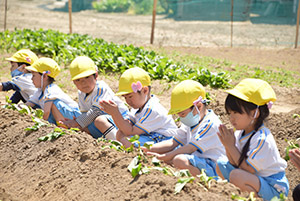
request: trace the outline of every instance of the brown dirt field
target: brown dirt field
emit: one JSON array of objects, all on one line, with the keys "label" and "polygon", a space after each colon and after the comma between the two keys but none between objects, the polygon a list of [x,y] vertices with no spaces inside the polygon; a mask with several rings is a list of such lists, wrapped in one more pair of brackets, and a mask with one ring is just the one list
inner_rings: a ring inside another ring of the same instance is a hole
[{"label": "brown dirt field", "polygon": [[[223,184],[215,183],[207,190],[193,182],[186,185],[182,192],[175,195],[174,190],[177,178],[165,175],[157,171],[152,171],[146,175],[142,175],[136,179],[132,178],[126,167],[137,153],[124,153],[109,149],[100,149],[106,143],[98,142],[88,135],[80,132],[76,134],[66,135],[54,141],[40,142],[36,139],[45,135],[53,130],[54,126],[44,127],[34,132],[23,131],[34,124],[28,115],[22,115],[17,112],[0,108],[0,200],[28,200],[32,201],[39,200],[231,200],[230,195],[234,193],[246,196],[231,184]],[[300,50],[289,47],[270,47],[257,45],[247,36],[238,39],[248,47],[241,47],[229,48],[224,35],[219,36],[218,43],[210,41],[210,36],[198,30],[202,22],[176,22],[158,16],[157,36],[155,44],[151,48],[163,48],[167,51],[177,51],[183,54],[193,54],[223,59],[242,64],[279,67],[300,72]],[[149,36],[151,24],[151,17],[147,16],[138,17],[122,14],[102,14],[91,11],[84,11],[74,14],[73,30],[78,33],[87,34],[117,43],[133,44],[139,46],[148,46]],[[292,118],[293,114],[300,114],[300,89],[273,86],[278,99],[271,110],[271,114],[266,123],[275,137],[280,152],[284,157],[284,150],[287,145],[285,139],[290,140],[300,138],[300,118]],[[68,33],[68,17],[67,13],[49,11],[37,6],[41,4],[51,3],[51,1],[9,0],[8,23],[8,29],[21,28],[36,28],[53,29]],[[171,90],[175,83],[167,83],[163,81],[153,81],[153,93],[157,95],[165,107],[169,108]],[[215,99],[210,106],[220,117],[224,123],[228,123],[224,109],[224,101],[226,94],[221,90],[206,88]],[[65,69],[56,82],[75,99],[77,94],[73,83],[65,79],[70,74]],[[291,191],[300,181],[300,173],[289,161],[286,171],[290,183]],[[0,67],[0,81],[10,80],[8,63],[3,59],[10,55],[1,52]],[[117,92],[117,75],[101,75],[99,79],[103,79]],[[280,31],[295,30],[289,26],[281,26]],[[1,93],[0,101],[4,104],[4,96],[12,93]],[[196,27],[194,32],[187,29],[190,27]],[[278,29],[278,27],[268,26],[269,33],[271,28]],[[204,22],[205,26],[213,22]],[[290,191],[288,200],[292,200]],[[260,30],[258,25],[254,30]],[[4,26],[0,21],[0,27]]]}]

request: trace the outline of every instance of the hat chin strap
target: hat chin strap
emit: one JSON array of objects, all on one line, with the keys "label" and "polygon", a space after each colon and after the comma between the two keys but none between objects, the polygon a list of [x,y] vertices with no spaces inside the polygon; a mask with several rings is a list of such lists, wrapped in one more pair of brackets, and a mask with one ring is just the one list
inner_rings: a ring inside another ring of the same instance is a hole
[{"label": "hat chin strap", "polygon": [[253,119],[250,124],[253,124],[254,120],[257,116],[258,111],[259,107],[258,105],[257,107],[254,114]]}]

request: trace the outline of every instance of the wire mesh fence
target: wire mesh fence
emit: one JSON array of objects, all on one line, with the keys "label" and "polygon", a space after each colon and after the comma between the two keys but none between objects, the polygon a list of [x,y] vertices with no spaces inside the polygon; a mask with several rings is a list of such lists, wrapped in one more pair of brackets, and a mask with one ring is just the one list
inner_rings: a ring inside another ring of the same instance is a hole
[{"label": "wire mesh fence", "polygon": [[[167,46],[230,46],[231,44],[235,47],[284,48],[290,48],[295,46],[296,32],[297,11],[299,0],[240,0],[236,1],[228,0],[158,0],[154,41],[154,45]],[[150,37],[151,29],[153,0],[99,0],[95,1],[89,0],[72,0],[72,33],[88,34],[105,40],[123,44],[146,45],[150,44]],[[4,31],[4,25],[8,30],[28,28],[33,29],[53,29],[68,33],[69,29],[68,0],[11,0],[7,1],[7,13],[5,19],[5,4],[6,0],[1,0],[0,5],[1,20],[0,21],[0,26]],[[233,5],[233,16],[231,19],[231,9]]]}]

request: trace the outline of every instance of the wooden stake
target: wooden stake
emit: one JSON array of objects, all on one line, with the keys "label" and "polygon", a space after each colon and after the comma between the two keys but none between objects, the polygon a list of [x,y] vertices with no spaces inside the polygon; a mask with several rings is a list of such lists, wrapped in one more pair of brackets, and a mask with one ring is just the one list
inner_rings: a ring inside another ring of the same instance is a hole
[{"label": "wooden stake", "polygon": [[233,45],[233,8],[234,0],[231,0],[231,46],[230,47],[234,46]]},{"label": "wooden stake", "polygon": [[68,0],[68,4],[69,14],[69,33],[72,34],[72,0]]},{"label": "wooden stake", "polygon": [[5,9],[4,14],[4,32],[6,30],[6,26],[7,14],[7,0],[5,0],[5,4],[4,9]]},{"label": "wooden stake", "polygon": [[300,2],[298,3],[297,18],[296,32],[295,47],[296,48],[297,48],[298,42],[298,38],[299,28],[299,24],[300,10]]},{"label": "wooden stake", "polygon": [[154,36],[155,22],[156,14],[157,0],[154,0],[153,5],[153,10],[152,21],[151,36],[150,40],[150,44],[153,44]]}]

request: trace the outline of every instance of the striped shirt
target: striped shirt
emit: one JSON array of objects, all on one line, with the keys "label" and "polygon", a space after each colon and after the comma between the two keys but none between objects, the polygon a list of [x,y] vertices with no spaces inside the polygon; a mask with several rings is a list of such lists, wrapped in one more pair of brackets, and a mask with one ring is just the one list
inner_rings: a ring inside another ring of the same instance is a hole
[{"label": "striped shirt", "polygon": [[[248,157],[246,161],[251,167],[255,169],[257,175],[265,177],[284,171],[287,166],[287,164],[285,160],[281,158],[275,141],[273,136],[268,128],[263,125],[254,135],[251,139],[248,153],[247,154]],[[243,131],[235,131],[236,141],[236,146],[240,152],[247,141],[254,131],[251,132],[242,136]]]},{"label": "striped shirt", "polygon": [[78,106],[76,102],[70,97],[65,93],[62,90],[62,89],[55,84],[53,83],[52,83],[48,85],[47,86],[43,92],[40,87],[30,98],[29,102],[36,104],[34,105],[38,105],[43,109],[46,102],[51,101],[59,100],[63,102],[69,106],[71,108],[77,108],[78,110]]},{"label": "striped shirt", "polygon": [[173,136],[176,131],[177,127],[171,115],[168,115],[168,111],[160,104],[159,100],[156,96],[152,95],[151,96],[151,97],[145,105],[141,111],[134,109],[129,113],[129,117],[131,122],[137,127],[141,129],[147,134],[151,135],[152,132],[158,133],[167,137],[169,137]]},{"label": "striped shirt", "polygon": [[107,114],[102,111],[100,104],[100,100],[111,100],[117,104],[120,112],[122,114],[127,113],[128,109],[120,98],[116,96],[109,86],[103,81],[97,81],[95,86],[92,92],[88,94],[78,91],[78,100],[79,108],[82,114],[78,117],[77,116],[76,122],[83,128],[87,127],[87,126],[95,120],[97,116],[105,114]]},{"label": "striped shirt", "polygon": [[27,101],[29,100],[29,97],[33,95],[37,90],[37,89],[34,85],[31,78],[32,78],[32,74],[31,73],[27,73],[19,76],[16,76],[12,78],[12,82],[18,87],[21,94],[23,98]]},{"label": "striped shirt", "polygon": [[225,150],[224,147],[220,141],[217,134],[218,128],[221,123],[220,119],[216,116],[212,110],[208,110],[208,112],[198,124],[192,127],[189,127],[183,124],[181,126],[177,131],[177,133],[173,139],[181,145],[191,144],[198,149],[192,154],[202,158],[208,158],[216,162],[217,160],[226,158]]}]

